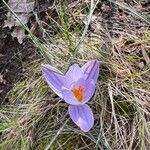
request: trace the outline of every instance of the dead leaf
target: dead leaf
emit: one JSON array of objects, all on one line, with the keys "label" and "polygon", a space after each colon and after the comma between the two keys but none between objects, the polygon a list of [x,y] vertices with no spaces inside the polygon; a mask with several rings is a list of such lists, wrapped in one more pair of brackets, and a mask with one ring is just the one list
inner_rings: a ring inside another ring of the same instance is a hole
[{"label": "dead leaf", "polygon": [[[7,13],[7,20],[5,20],[4,27],[9,27],[11,29],[14,25],[14,29],[11,34],[13,37],[17,37],[19,43],[21,44],[23,41],[23,40],[26,36],[24,32],[24,30],[22,26],[22,24],[27,24],[31,15],[31,13],[34,9],[35,4],[35,0],[9,0],[8,3],[8,4],[11,9],[17,16],[18,18],[16,18],[16,16],[15,16],[10,12]],[[19,20],[17,19],[19,18]]]},{"label": "dead leaf", "polygon": [[34,5],[35,1],[33,0],[9,0],[8,3],[8,4],[15,13],[18,13],[16,12],[21,13],[29,13],[33,11],[34,7]]},{"label": "dead leaf", "polygon": [[24,31],[25,30],[20,27],[16,27],[11,34],[13,38],[14,37],[17,37],[19,43],[22,43],[24,38],[26,37],[26,36]]}]

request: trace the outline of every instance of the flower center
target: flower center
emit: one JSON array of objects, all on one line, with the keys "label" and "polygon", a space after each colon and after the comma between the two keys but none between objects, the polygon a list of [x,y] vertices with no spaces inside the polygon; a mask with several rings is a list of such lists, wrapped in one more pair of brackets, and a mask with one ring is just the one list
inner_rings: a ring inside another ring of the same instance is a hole
[{"label": "flower center", "polygon": [[85,87],[81,85],[77,86],[77,87],[72,89],[71,91],[72,91],[74,95],[77,99],[79,102],[83,102],[82,101],[84,97],[84,95]]}]

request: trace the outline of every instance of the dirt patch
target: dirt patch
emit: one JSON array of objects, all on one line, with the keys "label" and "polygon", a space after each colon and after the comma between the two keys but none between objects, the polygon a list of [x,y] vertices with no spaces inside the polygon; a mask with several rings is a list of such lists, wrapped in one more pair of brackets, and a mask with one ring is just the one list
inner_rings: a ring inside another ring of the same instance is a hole
[{"label": "dirt patch", "polygon": [[7,28],[3,28],[4,21],[6,18],[6,13],[5,9],[7,9],[3,6],[1,6],[0,9],[0,103],[8,102],[9,100],[5,98],[7,93],[13,86],[23,75],[23,68],[22,64],[23,62],[27,63],[35,59],[36,57],[35,48],[28,40],[26,41],[21,45],[20,45],[15,37],[14,40],[10,35],[10,30]]},{"label": "dirt patch", "polygon": [[[11,32],[7,26],[7,28],[3,28],[4,24],[4,20],[6,20],[7,11],[7,7],[2,3],[4,2],[0,2],[0,104],[9,101],[6,97],[7,94],[17,81],[18,81],[23,77],[23,73],[24,67],[23,69],[23,64],[26,64],[40,57],[37,54],[36,47],[27,39],[24,40],[23,44],[20,45],[17,40],[16,38],[12,38],[10,34]],[[36,1],[35,12],[37,12],[38,16],[40,13],[40,17],[44,18],[45,21],[45,12],[48,8],[48,7],[52,6],[53,2],[54,1],[49,2],[46,0],[38,0],[40,1]],[[31,19],[28,23],[29,28],[30,28],[34,25],[36,21],[33,14],[33,16],[29,19]],[[34,32],[38,36],[40,35],[40,31],[36,28]]]},{"label": "dirt patch", "polygon": [[[114,3],[111,3],[107,1],[101,1],[97,7],[94,14],[96,17],[93,28],[94,31],[97,32],[97,27],[100,27],[97,25],[101,24],[105,29],[107,29],[112,37],[117,37],[120,35],[129,36],[127,35],[140,36],[144,33],[143,32],[149,29],[149,24],[144,21],[144,19],[147,20],[149,20],[150,12],[150,2],[148,1],[142,1],[142,0],[137,3],[134,1],[127,1],[123,0],[125,1],[119,1],[120,6]],[[139,14],[140,16],[140,17],[138,16]]]}]

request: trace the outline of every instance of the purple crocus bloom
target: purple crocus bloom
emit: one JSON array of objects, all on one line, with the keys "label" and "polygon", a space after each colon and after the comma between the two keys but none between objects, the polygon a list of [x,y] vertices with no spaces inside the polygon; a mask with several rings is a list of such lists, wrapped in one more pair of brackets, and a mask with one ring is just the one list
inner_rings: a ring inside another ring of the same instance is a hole
[{"label": "purple crocus bloom", "polygon": [[94,121],[93,113],[91,109],[86,103],[90,100],[93,95],[95,90],[95,86],[99,73],[99,65],[98,61],[94,60],[90,60],[92,61],[89,61],[80,68],[77,64],[72,65],[69,69],[65,75],[55,68],[49,65],[42,65],[42,71],[45,78],[48,84],[53,91],[67,103],[69,104],[69,114],[73,122],[78,126],[85,132],[87,132],[93,127]]}]

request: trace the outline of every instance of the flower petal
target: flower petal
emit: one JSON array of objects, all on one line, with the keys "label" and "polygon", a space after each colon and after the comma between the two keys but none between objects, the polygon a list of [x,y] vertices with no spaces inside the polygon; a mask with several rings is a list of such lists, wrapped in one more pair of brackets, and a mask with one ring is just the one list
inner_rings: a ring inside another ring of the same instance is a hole
[{"label": "flower petal", "polygon": [[79,66],[77,65],[79,64],[75,64],[71,66],[67,72],[65,76],[65,87],[70,88],[70,87],[72,84],[72,83],[77,81],[81,78],[83,77],[83,72]]},{"label": "flower petal", "polygon": [[88,81],[92,80],[94,83],[95,84],[98,78],[99,72],[99,62],[96,60],[92,60],[90,61],[89,61],[85,64],[83,65],[81,69],[83,70],[84,74],[85,80],[90,80]]},{"label": "flower petal", "polygon": [[95,83],[94,85],[92,81],[90,82],[87,81],[86,83],[85,92],[84,103],[88,102],[92,97],[95,91],[96,85],[95,87]]},{"label": "flower petal", "polygon": [[[65,101],[67,103],[71,105],[81,105],[85,103],[85,99],[87,101],[89,93],[88,93],[87,97],[86,94],[85,92],[84,94],[83,92],[83,97],[86,97],[84,98],[83,99],[83,101],[79,101],[74,95],[72,91],[72,89],[77,87],[80,86],[84,87],[85,91],[86,92],[86,90],[91,90],[91,88],[85,85],[87,85],[87,84],[85,80],[85,79],[82,78],[77,81],[73,83],[72,84],[70,87],[70,89],[66,88],[67,87],[62,87],[62,94],[63,98]],[[88,84],[89,86],[89,83]]]},{"label": "flower petal", "polygon": [[69,114],[72,120],[76,125],[80,127],[80,129],[84,131],[84,132],[88,132],[93,126],[94,124],[94,120],[93,113],[91,109],[88,105],[84,104],[85,105],[76,106],[70,105],[69,108]]},{"label": "flower petal", "polygon": [[71,91],[71,90],[68,89],[63,87],[62,90],[62,94],[63,98],[65,101],[67,103],[71,105],[81,105],[82,103],[78,101]]},{"label": "flower petal", "polygon": [[62,90],[64,78],[63,74],[58,70],[55,68],[49,65],[42,65],[42,69],[43,75],[45,78],[47,82],[50,87],[56,94],[62,98]]}]

